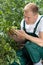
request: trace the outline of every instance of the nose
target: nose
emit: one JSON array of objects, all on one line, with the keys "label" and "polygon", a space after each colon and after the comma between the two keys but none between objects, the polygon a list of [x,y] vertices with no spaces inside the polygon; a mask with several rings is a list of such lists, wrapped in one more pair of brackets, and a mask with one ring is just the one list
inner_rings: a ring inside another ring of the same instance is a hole
[{"label": "nose", "polygon": [[24,21],[28,21],[27,17],[23,18],[26,20]]}]

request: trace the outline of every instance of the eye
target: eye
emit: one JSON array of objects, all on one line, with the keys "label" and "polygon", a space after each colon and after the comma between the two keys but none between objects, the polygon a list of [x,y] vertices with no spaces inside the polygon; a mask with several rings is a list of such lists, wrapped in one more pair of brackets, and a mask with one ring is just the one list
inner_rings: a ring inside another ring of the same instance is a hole
[{"label": "eye", "polygon": [[23,17],[29,19],[31,17],[27,16],[25,16]]},{"label": "eye", "polygon": [[31,17],[26,17],[29,19]]},{"label": "eye", "polygon": [[30,17],[26,17],[29,19],[30,19]]}]

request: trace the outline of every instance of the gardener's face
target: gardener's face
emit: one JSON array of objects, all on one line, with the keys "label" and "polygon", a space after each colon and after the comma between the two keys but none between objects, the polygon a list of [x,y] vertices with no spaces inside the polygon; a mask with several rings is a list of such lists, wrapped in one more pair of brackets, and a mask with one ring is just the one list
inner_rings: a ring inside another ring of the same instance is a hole
[{"label": "gardener's face", "polygon": [[24,10],[24,18],[27,24],[33,24],[35,17],[32,11],[26,12]]}]

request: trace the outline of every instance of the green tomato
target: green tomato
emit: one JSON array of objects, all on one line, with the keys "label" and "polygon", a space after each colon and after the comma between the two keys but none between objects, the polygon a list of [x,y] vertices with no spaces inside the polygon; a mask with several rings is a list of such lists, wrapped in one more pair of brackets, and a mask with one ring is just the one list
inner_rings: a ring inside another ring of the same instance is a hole
[{"label": "green tomato", "polygon": [[9,31],[9,28],[5,29],[8,31]]},{"label": "green tomato", "polygon": [[17,26],[13,26],[10,28],[14,29],[17,29]]},{"label": "green tomato", "polygon": [[15,28],[13,25],[11,28]]}]

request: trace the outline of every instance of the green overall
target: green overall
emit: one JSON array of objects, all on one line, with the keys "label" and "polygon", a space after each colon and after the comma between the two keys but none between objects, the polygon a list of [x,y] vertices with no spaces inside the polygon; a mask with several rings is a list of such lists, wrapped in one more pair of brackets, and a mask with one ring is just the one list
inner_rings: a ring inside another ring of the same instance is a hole
[{"label": "green overall", "polygon": [[[25,54],[26,52],[28,59],[29,57],[28,58],[29,54],[32,61],[34,63],[36,63],[40,61],[40,59],[43,59],[43,47],[40,46],[35,43],[28,40],[27,40],[25,44],[24,48],[25,52],[24,50]],[[34,29],[34,32],[32,33],[27,33],[25,29],[25,27],[24,28],[25,32],[30,35],[36,37],[38,37],[35,33],[38,25],[40,21],[43,16],[41,16],[40,20],[39,20]],[[24,21],[24,26],[25,26],[25,22]]]},{"label": "green overall", "polygon": [[[19,58],[21,65],[27,65],[28,64],[29,65],[33,65],[34,62],[35,64],[37,62],[41,59],[39,58],[43,58],[43,47],[41,47],[34,43],[28,40],[26,40],[25,43],[24,47],[21,49],[17,51],[17,55]],[[33,36],[38,37],[35,33],[38,25],[42,17],[41,17],[37,24],[36,25],[34,29],[34,32],[32,33],[27,33],[25,29],[25,20],[23,25],[24,27],[23,28],[26,33]],[[18,63],[14,62],[14,63],[10,65],[20,65]],[[30,63],[31,64],[29,64],[29,63]],[[33,62],[33,63],[32,63],[32,62]]]}]

